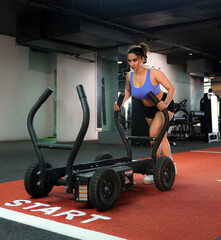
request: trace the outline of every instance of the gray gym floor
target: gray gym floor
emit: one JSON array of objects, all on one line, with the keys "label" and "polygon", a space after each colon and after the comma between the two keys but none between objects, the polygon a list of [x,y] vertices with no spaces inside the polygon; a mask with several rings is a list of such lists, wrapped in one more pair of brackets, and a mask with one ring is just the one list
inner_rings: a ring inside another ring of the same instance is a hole
[{"label": "gray gym floor", "polygon": [[[37,160],[37,158],[31,141],[17,141],[13,142],[0,142],[0,183],[5,182],[22,179],[24,178],[24,174],[27,168],[33,161]],[[124,145],[120,145],[98,144],[97,141],[85,141],[82,145],[79,151],[78,155],[76,159],[76,163],[81,163],[87,162],[94,161],[97,155],[103,152],[107,152],[111,153],[115,157],[126,156],[126,151]],[[171,145],[172,153],[182,152],[186,151],[199,149],[206,148],[214,146],[221,146],[221,141],[217,142],[209,143],[202,141],[188,141],[180,140],[176,141],[176,145]],[[47,162],[51,163],[53,167],[62,167],[66,166],[66,162],[69,154],[69,150],[54,150],[44,149],[44,154]],[[146,157],[150,156],[150,148],[147,146],[143,146],[137,145],[132,147],[133,159],[137,159]]]}]

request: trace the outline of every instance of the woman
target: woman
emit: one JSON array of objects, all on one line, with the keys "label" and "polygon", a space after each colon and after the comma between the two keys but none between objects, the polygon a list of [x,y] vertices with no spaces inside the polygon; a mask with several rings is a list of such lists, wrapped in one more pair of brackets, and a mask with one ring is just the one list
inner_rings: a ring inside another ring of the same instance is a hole
[{"label": "woman", "polygon": [[[149,51],[149,47],[144,43],[140,43],[140,44],[129,49],[128,54],[128,62],[132,71],[127,74],[126,79],[127,87],[125,92],[125,96],[122,103],[122,107],[126,101],[130,98],[131,95],[137,99],[141,99],[146,120],[149,126],[149,136],[153,137],[157,137],[164,123],[164,117],[161,111],[166,108],[167,108],[169,115],[170,121],[172,117],[174,110],[174,103],[173,98],[175,89],[171,83],[164,74],[160,71],[156,69],[148,69],[142,64],[146,63],[147,55]],[[157,152],[157,158],[159,158],[161,151],[164,156],[168,156],[172,159],[171,151],[169,143],[167,137],[167,132],[163,138],[160,146]],[[156,106],[147,95],[151,91],[154,93],[160,101]],[[153,175],[147,175],[143,180],[143,184],[149,184],[153,183]],[[168,91],[165,94],[160,88],[160,84]],[[114,105],[114,110],[117,111],[120,109],[116,102]],[[154,143],[152,140],[150,143],[152,149]]]}]

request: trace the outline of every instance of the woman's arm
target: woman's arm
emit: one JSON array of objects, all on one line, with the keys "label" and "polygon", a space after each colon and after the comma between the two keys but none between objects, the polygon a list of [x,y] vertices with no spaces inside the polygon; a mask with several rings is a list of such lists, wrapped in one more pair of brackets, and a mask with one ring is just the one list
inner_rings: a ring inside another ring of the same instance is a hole
[{"label": "woman's arm", "polygon": [[[153,69],[154,81],[157,83],[155,84],[159,83],[168,91],[167,94],[167,96],[165,100],[164,101],[164,102],[167,108],[168,104],[169,105],[173,98],[175,91],[175,89],[173,85],[172,84],[164,74],[160,71],[156,69]],[[162,104],[163,103],[159,104],[162,105]]]}]

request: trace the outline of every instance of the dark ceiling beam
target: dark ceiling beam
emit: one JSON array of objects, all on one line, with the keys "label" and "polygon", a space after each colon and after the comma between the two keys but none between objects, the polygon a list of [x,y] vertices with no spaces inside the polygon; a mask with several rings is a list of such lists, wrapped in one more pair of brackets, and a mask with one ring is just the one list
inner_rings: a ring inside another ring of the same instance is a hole
[{"label": "dark ceiling beam", "polygon": [[221,15],[217,17],[208,18],[203,20],[196,21],[196,20],[188,22],[175,24],[172,24],[164,26],[149,28],[143,29],[143,31],[147,31],[154,34],[154,33],[164,31],[180,31],[178,32],[182,31],[189,30],[187,31],[194,29],[205,28],[206,26],[210,26],[216,24],[217,24],[217,30],[219,30],[219,24],[216,23],[220,20],[221,22]]},{"label": "dark ceiling beam", "polygon": [[[55,6],[59,8],[75,9],[77,11],[83,12],[89,14],[94,14],[94,16],[104,17],[108,18],[108,15],[119,17],[125,16],[125,13],[127,17],[137,11],[139,14],[152,12],[155,11],[164,11],[170,9],[182,8],[191,5],[206,3],[208,3],[208,0],[166,0],[168,1],[160,0],[156,1],[150,0],[139,0],[139,2],[135,2],[134,0],[121,1],[117,0],[71,0],[67,1],[61,0],[18,0],[16,1],[25,2],[31,4],[44,4],[49,6]],[[217,0],[210,0],[209,3],[218,2]]]},{"label": "dark ceiling beam", "polygon": [[169,46],[173,48],[179,48],[184,50],[188,52],[192,52],[193,53],[198,54],[207,58],[209,58],[213,60],[217,60],[217,57],[213,57],[215,56],[209,54],[205,52],[203,52],[190,48],[174,43],[164,41],[158,40],[156,40],[156,42],[161,43],[165,45]]},{"label": "dark ceiling beam", "polygon": [[[168,10],[176,12],[177,10],[182,9],[186,10],[190,9],[203,10],[214,9],[216,10],[221,7],[221,2],[218,0],[189,0],[166,0],[168,1],[162,0],[153,1],[151,0],[139,0],[139,2],[135,2],[134,0],[120,1],[115,1],[111,0],[111,1],[104,0],[103,6],[101,0],[101,6],[98,8],[96,5],[93,9],[92,0],[91,2],[90,13],[93,12],[98,16],[107,18],[112,19],[119,19],[123,17],[127,17],[144,14],[158,13],[163,12],[167,12]],[[82,10],[89,12],[88,7]]]},{"label": "dark ceiling beam", "polygon": [[[205,52],[201,52],[194,49],[183,46],[175,43],[169,42],[164,41],[159,39],[159,37],[153,34],[151,34],[145,31],[129,27],[123,25],[99,18],[71,9],[61,8],[61,6],[54,5],[50,2],[54,2],[49,0],[50,4],[45,4],[49,1],[35,0],[33,0],[28,2],[30,5],[38,7],[47,9],[53,11],[61,12],[65,14],[76,16],[85,19],[98,23],[105,25],[103,26],[108,26],[119,29],[120,30],[132,33],[135,35],[139,35],[144,37],[149,41],[154,41],[172,48],[173,47],[181,48],[182,49],[186,51],[190,51],[194,53],[196,53],[208,58],[215,59],[217,58]],[[194,1],[195,4],[208,2],[209,1],[204,1],[200,0],[202,1]],[[183,1],[182,2],[184,5],[184,2],[187,4],[188,1]],[[209,2],[214,1],[218,2],[216,1],[218,0],[212,0]],[[176,2],[180,2],[178,1],[173,1]]]},{"label": "dark ceiling beam", "polygon": [[[110,21],[95,17],[91,15],[86,14],[72,9],[68,9],[57,7],[55,4],[55,6],[43,3],[41,2],[43,1],[29,1],[29,3],[30,5],[42,8],[53,11],[61,12],[65,14],[82,17],[81,18],[90,20],[94,22],[100,23],[106,26],[107,25],[111,27],[116,28],[132,33],[139,34],[143,35],[144,33],[143,31],[129,27],[118,24]],[[148,34],[146,31],[145,34],[147,35],[151,38],[157,38],[151,34]]]}]

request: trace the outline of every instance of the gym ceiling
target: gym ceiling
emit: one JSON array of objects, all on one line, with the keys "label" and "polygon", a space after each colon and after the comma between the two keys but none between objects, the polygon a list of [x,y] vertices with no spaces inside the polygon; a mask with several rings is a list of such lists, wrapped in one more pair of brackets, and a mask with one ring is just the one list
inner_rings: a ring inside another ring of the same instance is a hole
[{"label": "gym ceiling", "polygon": [[35,51],[52,52],[54,51],[78,56],[85,53],[97,51],[100,55],[111,54],[117,54],[119,58],[124,55],[122,53],[129,45],[143,41],[148,43],[152,52],[167,55],[167,60],[169,64],[184,64],[191,59],[206,59],[212,62],[213,68],[213,75],[221,76],[221,0],[105,0],[0,0],[0,34],[16,37],[17,44],[30,47]]}]

